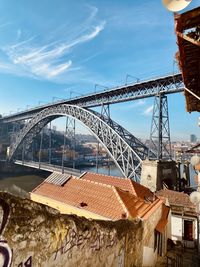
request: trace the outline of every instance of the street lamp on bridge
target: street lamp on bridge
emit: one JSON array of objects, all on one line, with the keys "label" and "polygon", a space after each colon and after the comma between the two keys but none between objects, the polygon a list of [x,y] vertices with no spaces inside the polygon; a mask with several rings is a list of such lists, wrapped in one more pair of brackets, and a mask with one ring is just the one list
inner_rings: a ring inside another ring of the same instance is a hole
[{"label": "street lamp on bridge", "polygon": [[63,100],[61,101],[65,100],[62,98],[53,96],[52,99],[52,103],[54,103],[54,100],[58,99],[59,100]]},{"label": "street lamp on bridge", "polygon": [[41,105],[42,103],[45,104],[50,104],[48,102],[40,101],[38,103],[40,107],[40,103]]},{"label": "street lamp on bridge", "polygon": [[136,77],[129,74],[127,74],[126,77],[126,81],[125,85],[127,85],[127,82],[129,77],[135,79],[136,79],[137,84],[140,80],[140,79]]},{"label": "street lamp on bridge", "polygon": [[99,84],[95,84],[95,94],[96,92],[96,88],[97,86],[101,87],[105,89],[109,89],[109,87]]},{"label": "street lamp on bridge", "polygon": [[70,90],[70,100],[71,98],[72,93],[73,94],[77,94],[81,96],[82,96],[84,95],[80,93],[75,91]]}]

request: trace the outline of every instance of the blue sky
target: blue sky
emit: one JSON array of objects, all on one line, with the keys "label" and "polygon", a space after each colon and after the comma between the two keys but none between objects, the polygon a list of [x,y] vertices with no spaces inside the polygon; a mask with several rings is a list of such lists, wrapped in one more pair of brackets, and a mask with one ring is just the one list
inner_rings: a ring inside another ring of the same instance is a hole
[{"label": "blue sky", "polygon": [[[96,84],[102,85],[95,88],[102,91],[103,86],[111,87],[125,83],[126,74],[131,75],[140,79],[148,79],[153,77],[172,73],[174,56],[177,49],[174,31],[173,15],[164,8],[160,0],[137,1],[133,0],[100,1],[36,0],[21,0],[17,1],[5,0],[0,0],[0,114],[14,112],[18,109],[24,109],[28,106],[35,106],[39,103],[51,102],[53,97],[67,98],[71,95],[76,96],[94,91]],[[149,138],[153,99],[147,99],[111,106],[111,114],[114,119],[138,137]],[[198,113],[186,114],[184,96],[181,94],[168,96],[172,139],[188,140],[190,134],[194,133],[199,137],[199,129],[197,125]],[[193,0],[190,5],[190,9],[199,5],[198,0]],[[135,80],[129,78],[129,83]]]}]

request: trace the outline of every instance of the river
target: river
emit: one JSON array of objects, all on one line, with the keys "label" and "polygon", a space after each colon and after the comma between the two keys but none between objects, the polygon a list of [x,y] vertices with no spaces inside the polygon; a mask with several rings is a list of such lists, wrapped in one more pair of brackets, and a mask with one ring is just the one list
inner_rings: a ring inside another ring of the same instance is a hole
[{"label": "river", "polygon": [[[3,191],[7,191],[12,193],[18,195],[26,197],[28,196],[28,192],[32,191],[35,187],[41,183],[46,178],[48,174],[44,172],[39,172],[33,175],[25,174],[24,176],[23,174],[19,175],[12,175],[0,173],[0,190]],[[113,165],[109,167],[111,168],[110,169],[106,166],[100,166],[98,169],[98,173],[115,176],[119,176],[122,177],[122,175],[118,169]],[[190,167],[191,181],[191,186],[194,187],[195,185],[194,179],[194,175],[196,175],[193,169],[191,168]],[[85,168],[80,169],[83,171],[97,172],[96,167],[89,167]]]}]

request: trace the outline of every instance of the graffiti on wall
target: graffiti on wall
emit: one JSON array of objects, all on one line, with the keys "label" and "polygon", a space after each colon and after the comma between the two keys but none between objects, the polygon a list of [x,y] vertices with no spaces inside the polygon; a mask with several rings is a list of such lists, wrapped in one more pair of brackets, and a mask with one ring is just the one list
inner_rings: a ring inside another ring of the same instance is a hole
[{"label": "graffiti on wall", "polygon": [[124,247],[125,246],[121,247],[118,257],[118,261],[117,266],[120,267],[124,267],[125,255],[125,251]]},{"label": "graffiti on wall", "polygon": [[5,267],[10,267],[12,259],[12,251],[9,246],[6,240],[4,240],[3,235],[5,229],[8,222],[9,215],[10,211],[9,205],[2,199],[0,197],[0,266]]},{"label": "graffiti on wall", "polygon": [[30,256],[25,262],[21,262],[18,266],[19,267],[32,267],[32,256]]},{"label": "graffiti on wall", "polygon": [[90,231],[88,230],[84,232],[81,231],[77,231],[77,230],[73,228],[69,228],[68,231],[67,235],[65,236],[63,240],[62,241],[62,236],[60,235],[58,243],[58,247],[54,253],[54,260],[55,260],[61,255],[66,254],[68,258],[72,258],[72,249],[75,248],[83,249],[86,245],[92,251],[90,252],[98,251],[102,249],[103,248],[109,248],[114,246],[117,244],[117,240],[115,232],[111,232],[107,233],[101,231],[95,227]]},{"label": "graffiti on wall", "polygon": [[[3,235],[4,232],[8,223],[9,219],[10,212],[10,208],[8,204],[6,201],[0,198],[0,267],[10,267],[12,262],[13,253],[6,240],[4,240]],[[19,267],[32,267],[32,256],[30,256],[25,262],[21,262],[18,266]]]}]

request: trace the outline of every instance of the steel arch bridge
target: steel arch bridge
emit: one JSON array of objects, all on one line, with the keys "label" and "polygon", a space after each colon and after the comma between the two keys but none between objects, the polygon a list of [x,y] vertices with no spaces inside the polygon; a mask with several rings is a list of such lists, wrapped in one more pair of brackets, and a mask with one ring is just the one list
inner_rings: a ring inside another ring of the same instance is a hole
[{"label": "steel arch bridge", "polygon": [[47,108],[36,114],[21,130],[15,137],[10,147],[8,160],[12,160],[18,147],[23,143],[25,151],[28,151],[33,139],[42,129],[46,125],[51,121],[59,117],[65,116],[69,116],[83,123],[94,135],[105,148],[112,159],[123,175],[125,177],[131,178],[138,182],[139,182],[141,170],[141,161],[154,154],[143,143],[121,126],[114,121],[107,117],[102,115],[98,112],[77,106],[65,104],[61,105]]}]

